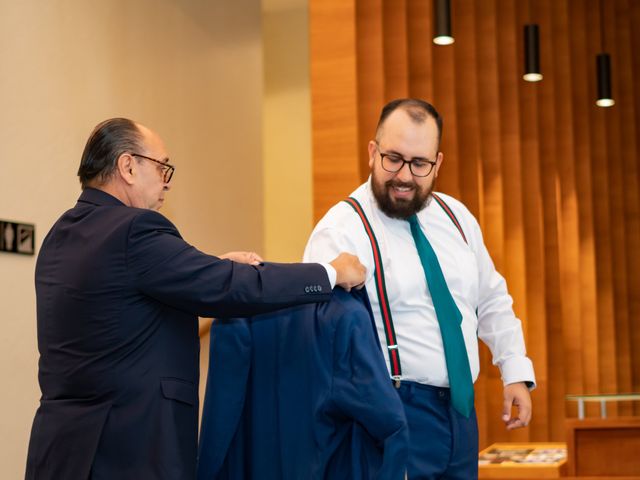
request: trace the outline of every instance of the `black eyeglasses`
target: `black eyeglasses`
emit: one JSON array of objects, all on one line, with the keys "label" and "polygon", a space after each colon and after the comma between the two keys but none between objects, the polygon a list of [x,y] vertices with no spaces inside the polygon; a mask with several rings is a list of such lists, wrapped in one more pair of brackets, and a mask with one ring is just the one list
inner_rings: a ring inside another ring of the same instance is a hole
[{"label": "black eyeglasses", "polygon": [[170,164],[141,154],[131,153],[132,156],[141,158],[149,160],[154,162],[162,166],[163,181],[168,184],[172,177],[175,170],[174,166]]},{"label": "black eyeglasses", "polygon": [[408,164],[411,174],[417,177],[425,177],[429,175],[437,162],[428,160],[423,158],[415,158],[411,160],[405,160],[401,155],[394,153],[382,153],[377,142],[376,143],[376,147],[380,155],[382,168],[386,171],[392,173],[397,173],[403,168],[405,164]]}]

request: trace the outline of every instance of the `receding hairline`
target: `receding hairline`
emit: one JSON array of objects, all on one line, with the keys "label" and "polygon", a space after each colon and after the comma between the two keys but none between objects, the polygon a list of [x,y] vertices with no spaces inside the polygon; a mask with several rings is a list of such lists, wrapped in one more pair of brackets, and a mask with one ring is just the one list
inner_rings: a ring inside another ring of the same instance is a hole
[{"label": "receding hairline", "polygon": [[438,124],[437,119],[427,112],[417,107],[407,107],[401,106],[389,113],[378,125],[376,131],[375,140],[379,142],[388,119],[397,112],[405,112],[414,125],[423,125],[432,120],[438,131],[438,141],[440,141],[441,135],[441,128]]},{"label": "receding hairline", "polygon": [[375,136],[376,141],[379,141],[380,136],[386,122],[391,115],[397,111],[404,111],[415,124],[420,125],[425,123],[429,117],[433,119],[436,124],[438,132],[438,142],[441,142],[442,132],[442,118],[433,105],[425,101],[414,98],[403,98],[394,100],[386,104],[383,108],[380,115],[376,129]]},{"label": "receding hairline", "polygon": [[136,121],[133,121],[133,122],[141,137],[142,140],[144,137],[153,135],[155,132],[148,127],[143,124]]}]

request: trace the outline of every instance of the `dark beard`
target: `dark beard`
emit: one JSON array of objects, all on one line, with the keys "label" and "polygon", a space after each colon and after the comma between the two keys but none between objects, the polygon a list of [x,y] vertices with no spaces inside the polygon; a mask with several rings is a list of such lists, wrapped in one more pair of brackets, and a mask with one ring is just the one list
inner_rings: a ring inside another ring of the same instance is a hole
[{"label": "dark beard", "polygon": [[[410,183],[391,180],[387,181],[382,187],[372,177],[372,190],[378,206],[383,213],[392,218],[405,220],[420,211],[427,205],[436,182],[435,181],[427,190],[420,190],[414,183]],[[390,193],[391,188],[394,187],[409,187],[415,189],[415,194],[411,200],[392,200]]]}]

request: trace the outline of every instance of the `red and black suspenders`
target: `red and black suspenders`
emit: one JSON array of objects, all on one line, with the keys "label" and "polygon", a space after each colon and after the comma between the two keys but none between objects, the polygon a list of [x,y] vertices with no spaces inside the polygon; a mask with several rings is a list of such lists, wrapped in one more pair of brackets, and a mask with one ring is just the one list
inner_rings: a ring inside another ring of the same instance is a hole
[{"label": "red and black suspenders", "polygon": [[[375,234],[371,225],[359,202],[354,197],[349,197],[345,202],[351,206],[361,219],[372,249],[374,262],[374,277],[381,315],[384,328],[391,370],[391,377],[395,382],[398,387],[402,376],[400,357],[393,321],[386,288],[382,258],[377,240]],[[436,194],[431,195],[443,209],[460,233],[465,242],[468,243],[459,222],[447,204]]]}]

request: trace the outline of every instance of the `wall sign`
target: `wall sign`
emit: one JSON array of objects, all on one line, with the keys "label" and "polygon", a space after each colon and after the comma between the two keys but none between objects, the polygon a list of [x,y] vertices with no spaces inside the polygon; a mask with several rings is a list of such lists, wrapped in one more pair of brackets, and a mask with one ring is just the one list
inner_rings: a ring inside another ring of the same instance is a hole
[{"label": "wall sign", "polygon": [[16,253],[18,254],[33,255],[35,251],[35,226],[32,224],[26,224],[0,220],[0,252]]}]

